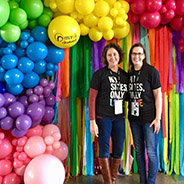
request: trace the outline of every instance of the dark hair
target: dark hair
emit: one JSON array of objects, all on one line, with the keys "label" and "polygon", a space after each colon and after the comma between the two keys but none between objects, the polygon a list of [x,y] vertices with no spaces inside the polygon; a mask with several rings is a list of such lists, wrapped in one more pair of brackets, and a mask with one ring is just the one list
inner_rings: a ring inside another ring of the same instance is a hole
[{"label": "dark hair", "polygon": [[123,61],[124,53],[121,47],[117,44],[113,43],[110,43],[104,47],[102,54],[102,59],[101,60],[102,64],[108,65],[107,58],[106,59],[107,52],[110,48],[114,48],[119,54],[120,59],[119,60],[118,64],[119,64]]},{"label": "dark hair", "polygon": [[129,53],[129,72],[131,72],[133,68],[133,63],[131,57],[132,52],[135,47],[141,47],[143,50],[144,55],[145,53],[145,58],[143,60],[143,64],[149,64],[147,62],[146,55],[146,51],[144,47],[141,43],[137,43],[133,45],[132,46]]}]

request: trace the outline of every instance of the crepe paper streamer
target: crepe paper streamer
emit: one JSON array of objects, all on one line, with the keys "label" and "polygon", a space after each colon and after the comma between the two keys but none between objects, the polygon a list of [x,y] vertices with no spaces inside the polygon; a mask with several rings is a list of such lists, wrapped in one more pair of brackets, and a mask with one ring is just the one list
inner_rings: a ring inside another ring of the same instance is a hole
[{"label": "crepe paper streamer", "polygon": [[136,23],[134,27],[133,38],[133,44],[141,42],[140,41],[140,24],[138,23]]},{"label": "crepe paper streamer", "polygon": [[157,70],[158,68],[157,64],[156,66],[155,55],[155,29],[148,29],[148,33],[147,31],[148,37],[149,48],[150,58],[150,64],[153,65]]},{"label": "crepe paper streamer", "polygon": [[136,158],[136,154],[134,146],[133,148],[133,158],[134,156],[133,165],[133,173],[138,173],[138,168]]}]

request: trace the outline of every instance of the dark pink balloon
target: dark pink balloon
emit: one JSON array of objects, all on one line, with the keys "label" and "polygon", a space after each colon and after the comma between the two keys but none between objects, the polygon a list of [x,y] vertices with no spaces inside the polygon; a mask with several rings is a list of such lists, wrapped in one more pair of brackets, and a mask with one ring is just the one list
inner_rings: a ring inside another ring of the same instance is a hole
[{"label": "dark pink balloon", "polygon": [[4,183],[2,184],[20,184],[21,182],[20,176],[19,176],[16,174],[12,172],[12,173],[9,174],[5,176],[3,181]]},{"label": "dark pink balloon", "polygon": [[32,122],[31,118],[27,115],[24,114],[20,116],[16,119],[15,124],[17,129],[22,130],[27,130],[31,127],[32,123]]},{"label": "dark pink balloon", "polygon": [[161,18],[160,14],[158,13],[160,12],[153,12],[155,13],[151,12],[153,13],[149,12],[147,12],[143,13],[140,17],[140,22],[143,27],[147,29],[151,29],[155,28],[159,25]]},{"label": "dark pink balloon", "polygon": [[134,0],[131,4],[131,11],[135,14],[141,14],[146,11],[145,10],[146,5],[145,0]]},{"label": "dark pink balloon", "polygon": [[139,20],[139,18],[137,14],[135,14],[131,11],[129,11],[128,14],[128,22],[134,24],[136,24]]},{"label": "dark pink balloon", "polygon": [[43,116],[45,112],[45,107],[41,104],[37,102],[35,103],[33,103],[28,106],[26,112],[26,114],[30,116],[32,120],[32,121],[36,121],[42,119]]},{"label": "dark pink balloon", "polygon": [[7,112],[6,108],[2,107],[0,109],[0,119],[1,119],[5,117],[6,117],[7,113]]},{"label": "dark pink balloon", "polygon": [[13,118],[12,118],[8,116],[6,116],[6,117],[0,120],[0,124],[2,129],[4,130],[8,130],[12,129],[14,122]]},{"label": "dark pink balloon", "polygon": [[175,0],[168,0],[166,3],[166,7],[168,10],[172,10],[170,9],[175,10],[176,9],[176,5]]},{"label": "dark pink balloon", "polygon": [[183,17],[179,17],[175,16],[170,22],[170,25],[172,29],[177,31],[181,31],[184,24],[184,18]]},{"label": "dark pink balloon", "polygon": [[179,16],[184,16],[184,0],[177,0],[176,3],[176,9],[175,13]]},{"label": "dark pink balloon", "polygon": [[41,95],[43,92],[43,87],[40,85],[39,85],[35,87],[34,90],[34,94],[39,95]]},{"label": "dark pink balloon", "polygon": [[31,103],[38,102],[39,98],[38,95],[34,94],[33,94],[29,96],[28,99],[29,103]]},{"label": "dark pink balloon", "polygon": [[39,83],[42,87],[46,87],[48,84],[48,80],[44,78],[42,79],[41,79]]},{"label": "dark pink balloon", "polygon": [[4,95],[0,93],[0,107],[2,107],[4,105],[5,101]]},{"label": "dark pink balloon", "polygon": [[17,101],[15,102],[14,102],[8,106],[8,111],[9,115],[13,118],[15,118],[23,114],[25,110],[25,108],[23,104]]},{"label": "dark pink balloon", "polygon": [[5,99],[4,107],[6,107],[10,105],[12,103],[16,101],[16,97],[13,95],[9,93],[5,93],[3,94]]},{"label": "dark pink balloon", "polygon": [[146,6],[149,11],[151,12],[155,12],[160,10],[162,6],[162,0],[147,0],[146,2]]},{"label": "dark pink balloon", "polygon": [[1,149],[0,154],[0,159],[2,159],[6,157],[12,152],[13,148],[13,147],[9,139],[8,138],[4,138],[1,143],[0,146],[0,151]]},{"label": "dark pink balloon", "polygon": [[23,104],[25,108],[27,108],[29,104],[28,101],[28,97],[24,95],[24,96],[19,97],[18,100],[19,102]]},{"label": "dark pink balloon", "polygon": [[163,14],[167,12],[167,9],[165,5],[162,5],[161,9],[158,11],[162,14]]},{"label": "dark pink balloon", "polygon": [[46,106],[54,106],[56,102],[56,97],[52,94],[49,95],[49,96],[45,98]]}]

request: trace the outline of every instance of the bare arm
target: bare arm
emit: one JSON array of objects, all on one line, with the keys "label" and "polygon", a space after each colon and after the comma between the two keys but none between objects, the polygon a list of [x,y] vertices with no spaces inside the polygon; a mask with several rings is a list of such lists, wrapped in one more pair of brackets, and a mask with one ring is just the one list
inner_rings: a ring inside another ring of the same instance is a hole
[{"label": "bare arm", "polygon": [[162,109],[162,97],[161,86],[160,88],[154,89],[153,92],[154,97],[155,101],[156,112],[156,116],[155,118],[150,125],[150,127],[154,126],[154,133],[158,134],[158,133],[160,129],[160,124]]}]

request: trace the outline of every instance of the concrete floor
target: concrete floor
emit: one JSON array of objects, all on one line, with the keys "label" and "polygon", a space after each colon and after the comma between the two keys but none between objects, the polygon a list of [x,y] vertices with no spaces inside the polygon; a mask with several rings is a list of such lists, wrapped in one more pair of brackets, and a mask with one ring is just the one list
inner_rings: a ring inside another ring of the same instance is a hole
[{"label": "concrete floor", "polygon": [[[103,181],[102,176],[100,173],[99,175],[91,176],[79,176],[75,178],[70,179],[67,181],[65,181],[65,184],[103,184]],[[175,177],[165,175],[164,173],[158,173],[157,177],[156,184],[184,184],[184,177],[178,176],[173,176]],[[139,178],[138,174],[133,174],[130,176],[118,176],[116,184],[138,184],[139,182]]]}]

